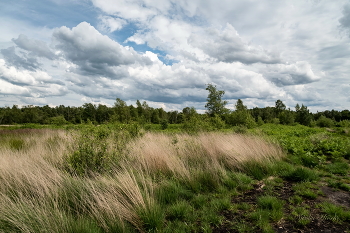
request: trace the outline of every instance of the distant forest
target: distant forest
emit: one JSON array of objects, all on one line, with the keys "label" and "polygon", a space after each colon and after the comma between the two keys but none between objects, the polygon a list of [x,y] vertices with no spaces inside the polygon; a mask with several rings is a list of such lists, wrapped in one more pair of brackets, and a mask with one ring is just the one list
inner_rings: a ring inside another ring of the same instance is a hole
[{"label": "distant forest", "polygon": [[162,128],[166,128],[168,124],[178,124],[185,123],[189,126],[199,128],[223,128],[233,126],[243,126],[249,128],[268,123],[291,125],[298,123],[307,126],[331,127],[334,126],[350,126],[350,110],[337,111],[335,110],[312,113],[308,110],[307,106],[296,104],[295,110],[287,109],[285,105],[281,100],[277,100],[274,107],[257,108],[249,109],[244,105],[242,100],[238,99],[235,105],[235,110],[233,111],[226,108],[227,101],[221,99],[226,91],[218,90],[213,84],[207,84],[208,97],[205,107],[207,110],[205,114],[199,114],[194,107],[185,107],[181,112],[177,111],[166,112],[163,108],[152,108],[144,100],[142,104],[138,99],[135,106],[126,104],[126,102],[117,97],[113,107],[109,107],[101,104],[97,105],[90,103],[86,103],[80,107],[73,107],[61,105],[56,107],[51,107],[47,105],[42,107],[30,105],[20,108],[14,104],[12,108],[8,107],[0,108],[0,124],[20,124],[29,123],[61,125],[68,124],[78,124],[87,123],[100,124],[113,122],[124,123],[155,124],[162,124]]},{"label": "distant forest", "polygon": [[126,102],[118,98],[112,108],[102,104],[96,105],[90,103],[86,103],[80,107],[73,107],[61,105],[56,107],[44,106],[34,106],[30,105],[20,108],[17,106],[0,108],[0,124],[20,124],[27,123],[50,124],[60,125],[67,124],[78,124],[90,122],[94,124],[101,124],[109,122],[131,123],[136,122],[142,124],[160,124],[164,123],[175,124],[184,123],[193,119],[206,121],[216,116],[222,124],[229,126],[244,125],[250,128],[256,125],[260,125],[264,123],[286,124],[291,125],[297,123],[304,125],[311,126],[316,125],[322,127],[338,126],[343,121],[350,121],[350,110],[337,111],[335,110],[312,113],[303,105],[296,105],[295,110],[287,109],[281,100],[277,100],[275,106],[271,107],[247,109],[241,100],[238,100],[234,111],[227,110],[223,112],[210,114],[210,110],[205,114],[199,114],[194,107],[187,107],[180,111],[170,111],[168,112],[161,108],[151,108],[145,100],[142,104],[138,99],[135,106],[126,104]]}]

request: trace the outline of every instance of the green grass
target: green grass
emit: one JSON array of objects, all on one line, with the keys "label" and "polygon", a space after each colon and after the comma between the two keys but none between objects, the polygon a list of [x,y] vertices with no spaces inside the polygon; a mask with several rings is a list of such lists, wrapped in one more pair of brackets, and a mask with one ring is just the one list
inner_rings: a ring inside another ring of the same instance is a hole
[{"label": "green grass", "polygon": [[298,206],[292,208],[291,217],[293,221],[295,221],[297,226],[299,227],[303,227],[309,224],[312,220],[310,213],[310,211],[304,206]]},{"label": "green grass", "polygon": [[305,183],[300,183],[295,185],[293,188],[294,192],[295,190],[295,195],[298,195],[303,197],[307,199],[315,199],[320,195],[322,194],[319,190],[317,186],[309,182],[303,182]]},{"label": "green grass", "polygon": [[349,221],[350,219],[350,213],[349,211],[345,211],[344,208],[341,207],[336,205],[329,202],[324,202],[320,204],[319,205],[319,206],[324,214],[324,219],[329,220],[336,223],[341,223],[345,221]]},{"label": "green grass", "polygon": [[342,175],[344,176],[345,175],[349,172],[350,168],[349,164],[346,162],[337,162],[333,163],[327,164],[325,168],[326,170],[327,171],[333,174]]},{"label": "green grass", "polygon": [[319,177],[317,171],[308,168],[302,167],[297,167],[283,175],[283,178],[289,181],[301,182],[312,181],[317,180]]},{"label": "green grass", "polygon": [[[320,192],[320,187],[328,184],[336,192],[350,192],[349,163],[346,159],[349,137],[343,134],[328,133],[323,129],[300,126],[263,125],[258,128],[245,130],[244,134],[232,134],[232,130],[205,134],[196,132],[190,135],[181,133],[183,127],[170,125],[165,129],[161,129],[161,125],[152,125],[147,129],[150,133],[133,125],[114,124],[97,126],[90,125],[78,126],[71,126],[69,131],[27,128],[0,131],[0,232],[205,232],[212,232],[222,227],[233,231],[244,232],[274,232],[277,225],[287,222],[297,229],[307,228],[314,216],[312,210],[323,215],[318,217],[332,222],[346,224],[350,219],[349,210],[326,201],[316,205],[327,197]],[[284,152],[280,155],[279,144],[283,147]]]}]

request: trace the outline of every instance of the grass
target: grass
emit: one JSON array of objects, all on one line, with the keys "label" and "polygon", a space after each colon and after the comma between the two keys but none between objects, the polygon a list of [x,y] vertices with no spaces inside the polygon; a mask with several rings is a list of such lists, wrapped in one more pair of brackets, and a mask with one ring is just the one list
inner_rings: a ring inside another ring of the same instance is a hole
[{"label": "grass", "polygon": [[[348,161],[339,159],[313,167],[306,167],[292,161],[275,139],[255,134],[236,134],[225,132],[200,133],[192,135],[180,133],[165,133],[145,132],[131,128],[104,125],[99,127],[87,126],[87,128],[69,130],[55,129],[24,129],[0,130],[0,232],[207,232],[211,232],[215,229],[224,227],[241,232],[250,232],[254,231],[273,232],[276,224],[292,218],[297,227],[307,227],[310,210],[302,203],[318,199],[322,195],[319,191],[320,183],[325,181],[331,187],[348,191],[350,181],[345,176],[349,172]],[[348,210],[334,206],[328,203],[316,207],[328,218],[338,219],[334,222],[345,222],[349,220]],[[283,199],[279,194],[287,182],[292,184],[292,196]],[[242,198],[241,202],[235,203],[234,198]],[[312,132],[299,135],[308,137]],[[233,213],[239,214],[239,218],[234,217]],[[295,206],[289,208],[287,202]]]}]

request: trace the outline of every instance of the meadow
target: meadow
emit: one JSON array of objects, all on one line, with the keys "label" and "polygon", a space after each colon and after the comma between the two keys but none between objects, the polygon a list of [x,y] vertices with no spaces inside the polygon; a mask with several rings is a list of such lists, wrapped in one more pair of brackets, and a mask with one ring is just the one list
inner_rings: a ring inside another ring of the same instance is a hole
[{"label": "meadow", "polygon": [[290,126],[267,124],[251,129],[236,128],[205,131],[185,131],[182,126],[170,125],[165,131],[159,126],[142,126],[135,124],[108,124],[98,125],[87,124],[78,126],[42,127],[1,127],[0,135],[0,232],[139,232],[288,232],[295,231],[314,232],[321,229],[331,229],[335,232],[350,232],[350,136],[347,128],[337,128],[333,130],[296,125]]}]

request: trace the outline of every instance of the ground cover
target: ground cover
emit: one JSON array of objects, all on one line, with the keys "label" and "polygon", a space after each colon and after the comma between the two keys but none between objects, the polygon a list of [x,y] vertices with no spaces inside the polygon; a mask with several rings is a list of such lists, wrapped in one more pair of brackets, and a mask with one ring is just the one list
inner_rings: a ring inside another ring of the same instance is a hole
[{"label": "ground cover", "polygon": [[325,129],[267,124],[239,134],[226,130],[222,132],[193,132],[189,134],[158,129],[145,129],[137,125],[88,125],[63,129],[0,129],[0,232],[299,232],[350,232],[350,197],[349,136],[340,130],[330,132]]}]

